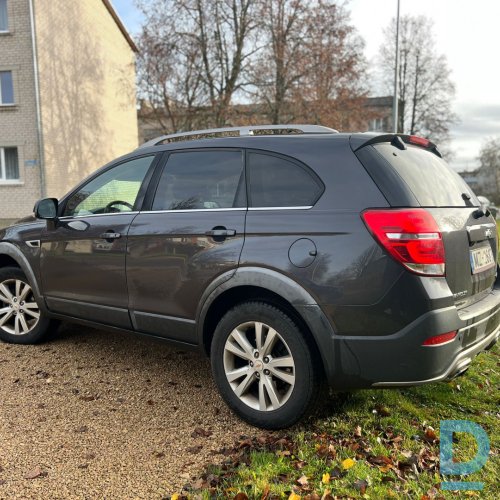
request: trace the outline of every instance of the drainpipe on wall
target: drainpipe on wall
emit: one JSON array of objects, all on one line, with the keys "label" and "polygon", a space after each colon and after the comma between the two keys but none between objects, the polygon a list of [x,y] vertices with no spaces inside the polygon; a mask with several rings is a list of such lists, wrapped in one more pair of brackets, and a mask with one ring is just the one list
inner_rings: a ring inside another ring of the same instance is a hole
[{"label": "drainpipe on wall", "polygon": [[30,19],[33,59],[33,64],[35,87],[36,110],[37,120],[37,131],[38,139],[39,159],[40,181],[41,198],[46,197],[45,170],[42,122],[41,113],[39,79],[36,38],[35,23],[33,0],[29,0]]}]

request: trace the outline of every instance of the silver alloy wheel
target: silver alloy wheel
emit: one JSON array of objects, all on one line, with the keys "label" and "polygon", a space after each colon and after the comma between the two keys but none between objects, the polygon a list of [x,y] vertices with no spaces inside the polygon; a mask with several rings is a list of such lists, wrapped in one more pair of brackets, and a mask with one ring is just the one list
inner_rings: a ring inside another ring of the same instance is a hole
[{"label": "silver alloy wheel", "polygon": [[252,321],[241,324],[230,333],[224,347],[224,355],[223,359],[225,374],[231,387],[238,398],[247,405],[254,409],[262,411],[270,411],[275,410],[283,406],[289,398],[295,385],[295,364],[290,349],[281,335],[275,330],[264,323]]},{"label": "silver alloy wheel", "polygon": [[28,283],[18,279],[9,279],[0,283],[0,327],[4,332],[14,335],[25,335],[31,332],[38,324],[40,317],[40,312],[39,307],[35,300],[32,289]]}]

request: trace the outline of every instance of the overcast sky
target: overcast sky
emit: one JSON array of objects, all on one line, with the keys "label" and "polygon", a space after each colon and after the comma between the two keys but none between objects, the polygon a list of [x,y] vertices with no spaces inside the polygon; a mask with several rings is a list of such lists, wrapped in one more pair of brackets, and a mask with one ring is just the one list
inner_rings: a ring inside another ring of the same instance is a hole
[{"label": "overcast sky", "polygon": [[[477,158],[481,145],[487,138],[500,135],[500,58],[498,54],[500,47],[500,0],[475,0],[471,2],[463,0],[401,0],[401,14],[425,15],[431,18],[435,23],[436,50],[447,57],[457,89],[454,109],[462,122],[452,128],[452,148],[455,153],[453,166],[458,169],[471,169],[477,166]],[[351,0],[346,4],[351,13],[352,22],[366,42],[366,55],[374,70],[379,46],[383,40],[382,31],[396,12],[397,0]],[[113,0],[113,4],[128,29],[132,35],[140,29],[142,19],[132,0]]]}]

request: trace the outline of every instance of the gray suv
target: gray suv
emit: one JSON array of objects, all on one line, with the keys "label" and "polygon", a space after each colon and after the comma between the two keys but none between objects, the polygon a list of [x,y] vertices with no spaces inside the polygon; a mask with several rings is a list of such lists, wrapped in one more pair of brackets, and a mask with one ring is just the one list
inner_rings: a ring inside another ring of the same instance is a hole
[{"label": "gray suv", "polygon": [[41,199],[34,215],[0,231],[0,339],[10,343],[41,342],[57,319],[147,334],[187,348],[199,349],[210,356],[214,378],[226,403],[248,423],[266,428],[282,428],[297,422],[314,403],[325,381],[335,390],[408,386],[450,379],[464,373],[476,354],[495,345],[500,331],[500,283],[497,260],[498,242],[495,221],[460,177],[447,166],[434,144],[419,137],[402,135],[344,134],[319,126],[286,125],[210,130],[158,138],[100,169],[61,199]]}]

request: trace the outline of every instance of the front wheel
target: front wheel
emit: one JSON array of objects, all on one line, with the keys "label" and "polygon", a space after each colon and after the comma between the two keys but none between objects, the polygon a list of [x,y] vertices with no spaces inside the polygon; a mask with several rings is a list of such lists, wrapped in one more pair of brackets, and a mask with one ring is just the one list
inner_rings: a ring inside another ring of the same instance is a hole
[{"label": "front wheel", "polygon": [[0,269],[0,339],[9,343],[26,344],[32,344],[41,341],[48,331],[51,323],[49,319],[44,316],[37,303],[31,286],[23,272],[18,268],[9,267]]},{"label": "front wheel", "polygon": [[299,328],[292,318],[281,310],[264,302],[247,302],[236,306],[223,317],[215,331],[211,349],[211,358],[213,374],[221,395],[234,412],[250,424],[267,429],[278,429],[288,427],[300,420],[311,407],[317,396],[320,385],[320,366]]}]

